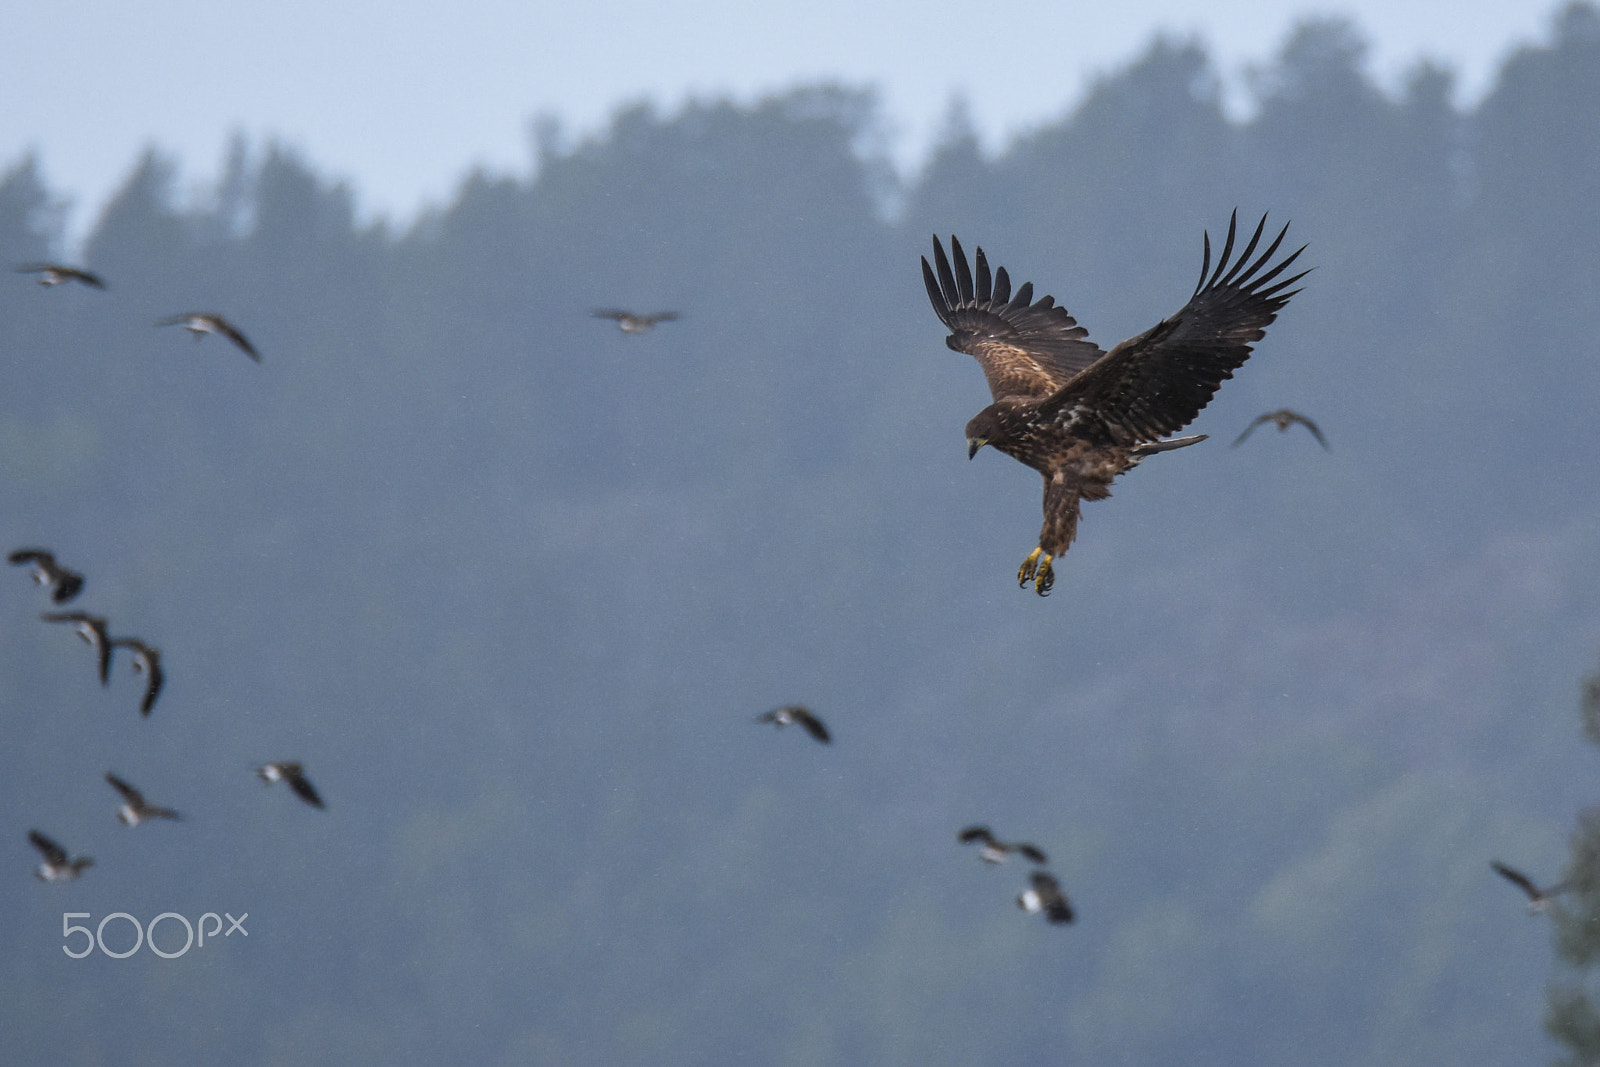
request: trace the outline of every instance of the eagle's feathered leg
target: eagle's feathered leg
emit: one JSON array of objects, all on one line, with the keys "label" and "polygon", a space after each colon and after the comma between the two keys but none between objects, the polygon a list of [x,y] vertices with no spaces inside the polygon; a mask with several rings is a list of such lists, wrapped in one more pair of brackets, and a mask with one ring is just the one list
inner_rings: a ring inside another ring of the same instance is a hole
[{"label": "eagle's feathered leg", "polygon": [[1067,551],[1075,538],[1083,486],[1076,479],[1069,477],[1064,470],[1045,476],[1043,507],[1044,520],[1038,545],[1019,568],[1019,586],[1026,586],[1031,579],[1039,596],[1049,595],[1054,583],[1052,560]]}]

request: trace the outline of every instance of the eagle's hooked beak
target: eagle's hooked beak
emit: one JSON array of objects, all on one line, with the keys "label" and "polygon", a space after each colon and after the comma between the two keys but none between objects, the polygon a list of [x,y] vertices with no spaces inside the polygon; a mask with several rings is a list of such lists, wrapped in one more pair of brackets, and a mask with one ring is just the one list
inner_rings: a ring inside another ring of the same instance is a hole
[{"label": "eagle's hooked beak", "polygon": [[988,443],[987,438],[972,437],[967,438],[969,456],[969,460],[975,457],[978,451]]}]

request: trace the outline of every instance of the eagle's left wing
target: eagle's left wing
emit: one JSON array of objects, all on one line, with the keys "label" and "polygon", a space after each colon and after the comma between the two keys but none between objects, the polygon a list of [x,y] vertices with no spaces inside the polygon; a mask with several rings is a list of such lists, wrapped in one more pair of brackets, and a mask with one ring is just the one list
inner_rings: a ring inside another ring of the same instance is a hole
[{"label": "eagle's left wing", "polygon": [[1265,215],[1236,261],[1232,259],[1236,233],[1236,212],[1214,272],[1208,233],[1200,279],[1192,298],[1179,312],[1141,334],[1124,341],[1040,405],[1039,418],[1061,423],[1077,436],[1124,445],[1153,442],[1188,425],[1210,401],[1221,383],[1249,358],[1252,344],[1264,336],[1265,329],[1298,290],[1288,289],[1307,272],[1277,280],[1298,257],[1304,246],[1269,267],[1287,232],[1287,224],[1261,255],[1251,260],[1264,231]]}]

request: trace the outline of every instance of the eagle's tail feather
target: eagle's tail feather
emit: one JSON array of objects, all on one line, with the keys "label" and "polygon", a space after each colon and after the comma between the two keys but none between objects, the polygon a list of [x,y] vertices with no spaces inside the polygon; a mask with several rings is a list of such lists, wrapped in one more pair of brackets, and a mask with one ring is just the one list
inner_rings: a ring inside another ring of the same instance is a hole
[{"label": "eagle's tail feather", "polygon": [[1140,458],[1153,454],[1185,447],[1198,443],[1206,439],[1208,435],[1200,434],[1137,445],[1133,450],[1133,455]]}]

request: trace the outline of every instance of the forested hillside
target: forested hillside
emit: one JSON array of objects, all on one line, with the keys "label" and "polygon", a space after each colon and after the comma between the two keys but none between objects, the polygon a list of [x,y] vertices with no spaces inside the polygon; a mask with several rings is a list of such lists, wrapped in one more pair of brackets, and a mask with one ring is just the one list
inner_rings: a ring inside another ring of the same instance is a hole
[{"label": "forested hillside", "polygon": [[[163,650],[167,685],[148,719],[125,658],[102,688],[87,650],[18,567],[0,574],[0,884],[0,1036],[18,1063],[520,1063],[1526,1065],[1558,1054],[1544,1029],[1551,932],[1488,867],[1497,858],[1557,880],[1576,812],[1600,801],[1596,752],[1580,743],[1579,684],[1600,658],[1600,351],[1600,13],[1580,3],[1555,13],[1548,42],[1512,53],[1482,104],[1456,109],[1447,72],[1422,64],[1396,96],[1367,75],[1358,26],[1306,22],[1256,78],[1252,118],[1227,117],[1204,45],[1160,39],[1053,122],[986,156],[958,106],[927,170],[900,188],[873,149],[881,119],[867,90],[816,85],[758,102],[624,107],[604,132],[572,143],[544,125],[528,177],[469,174],[450,203],[408,225],[358,223],[353,194],[286,147],[238,141],[216,186],[196,192],[157,147],[136,161],[80,253],[107,290],[0,276],[0,549],[46,545],[87,576],[78,603]],[[1194,426],[1207,443],[1150,459],[1085,515],[1047,600],[1015,586],[1039,524],[1039,478],[990,449],[967,461],[961,427],[989,398],[974,360],[947,350],[919,276],[930,233],[952,235],[1066,305],[1105,348],[1181,307],[1234,209],[1307,245],[1303,289]],[[227,912],[249,929],[174,958],[63,954],[63,915]],[[31,157],[0,174],[0,265],[61,259],[60,205]],[[991,869],[954,839],[971,822],[1040,845],[1079,913],[1066,928],[1017,911],[1023,861]],[[109,770],[184,813],[182,823],[118,827]],[[96,860],[77,882],[35,883],[31,827]],[[185,310],[223,312],[263,359],[155,322]],[[317,812],[251,773],[266,760],[301,760],[328,805]],[[1253,417],[1284,406],[1313,416],[1331,445],[1268,427],[1229,447]],[[751,721],[793,701],[817,710],[834,744]],[[590,316],[598,306],[682,312],[643,335]]]}]

